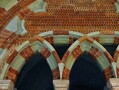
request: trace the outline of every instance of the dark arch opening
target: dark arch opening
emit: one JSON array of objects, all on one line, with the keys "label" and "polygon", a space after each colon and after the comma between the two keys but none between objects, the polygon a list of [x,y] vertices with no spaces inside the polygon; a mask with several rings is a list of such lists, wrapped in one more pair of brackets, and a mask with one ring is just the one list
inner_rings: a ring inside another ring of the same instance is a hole
[{"label": "dark arch opening", "polygon": [[61,60],[63,56],[68,49],[71,45],[69,44],[65,45],[53,45],[53,46],[57,52],[60,58]]},{"label": "dark arch opening", "polygon": [[108,45],[104,45],[102,46],[106,48],[105,49],[109,52],[112,57],[114,57],[114,53],[116,50],[118,45],[114,44],[106,44]]},{"label": "dark arch opening", "polygon": [[69,89],[70,90],[104,90],[104,88],[106,85],[106,80],[105,82],[104,76],[100,69],[98,64],[96,62],[93,57],[92,57],[86,52],[85,52],[79,57],[78,58],[74,64],[71,71],[69,79],[70,80]]},{"label": "dark arch opening", "polygon": [[54,90],[54,87],[52,81],[53,83],[53,79],[52,72],[46,60],[41,54],[37,53],[33,55],[24,66],[20,73],[16,82],[15,88],[17,88],[19,90]]},{"label": "dark arch opening", "polygon": [[[19,90],[54,90],[53,84],[52,82],[53,78],[52,73],[48,64],[44,57],[41,54],[37,53],[30,58],[21,71],[18,77],[15,87]],[[106,82],[105,82],[103,74],[100,70],[99,67],[93,58],[86,52],[84,52],[76,61],[71,71],[70,77],[70,81],[69,90],[103,90],[104,86],[106,86]],[[62,58],[64,54],[69,47],[71,45],[54,45],[54,47],[58,53],[61,59]],[[104,45],[104,46],[108,51],[112,53],[112,56],[117,46],[115,45]]]}]

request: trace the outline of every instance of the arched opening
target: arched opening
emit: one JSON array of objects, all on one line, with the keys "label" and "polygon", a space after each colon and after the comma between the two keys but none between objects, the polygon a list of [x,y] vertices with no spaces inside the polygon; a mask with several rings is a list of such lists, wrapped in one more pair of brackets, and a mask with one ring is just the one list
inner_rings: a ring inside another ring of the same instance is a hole
[{"label": "arched opening", "polygon": [[[13,51],[15,54],[12,53],[12,50],[7,48],[8,52],[10,51],[10,55],[9,60],[5,60],[4,58],[0,59],[2,61],[3,67],[1,64],[0,66],[0,70],[2,74],[0,74],[1,79],[11,79],[14,83],[21,69],[23,64],[26,63],[27,58],[33,53],[29,53],[29,49],[27,52],[27,49],[22,52],[18,50],[17,52],[16,47],[17,49],[17,43],[18,45],[27,40],[28,40],[40,32],[48,31],[53,29],[59,31],[62,29],[69,30],[67,31],[72,30],[85,33],[86,35],[88,32],[101,31],[105,31],[105,33],[109,33],[108,30],[112,32],[112,31],[119,30],[118,27],[118,16],[114,11],[115,9],[111,7],[113,7],[112,2],[104,1],[104,3],[93,0],[90,2],[87,0],[80,0],[78,3],[74,0],[69,1],[59,0],[43,0],[30,0],[1,0],[0,4],[1,4],[0,10],[2,13],[2,15],[0,15],[1,20],[0,23],[1,37],[0,48],[4,49],[7,46],[11,47],[12,44],[12,49],[15,48]],[[88,41],[86,41],[83,48],[81,45],[81,52],[82,52],[86,49],[92,52],[102,68],[102,69],[105,73],[105,78],[106,76],[107,80],[112,77],[113,77],[114,72],[116,73],[115,65],[115,61],[118,60],[117,64],[118,74],[119,72],[119,62],[118,57],[119,53],[116,53],[114,58],[117,58],[113,60],[113,59],[105,49],[99,44],[98,45],[94,42],[91,47],[91,51],[90,48],[86,45]],[[48,58],[47,62],[50,62],[50,67],[53,73],[53,76],[58,76],[54,74],[59,73],[58,68],[59,67],[60,67],[61,77],[62,75],[62,67],[64,63],[60,62],[60,58],[62,58],[63,55],[66,50],[69,46],[63,48],[62,46],[57,49],[58,52],[60,57],[59,58],[56,52],[51,46],[47,45],[47,41],[46,44],[47,47],[43,48],[41,46],[42,55],[45,53],[44,57]],[[62,61],[65,61],[65,59],[71,59],[67,61],[65,70],[66,71],[70,72],[71,68],[71,66],[78,56],[77,53],[80,54],[80,51],[76,50],[76,49],[80,47],[80,45],[77,46],[79,47],[71,47],[66,55],[66,57],[70,56],[70,58],[63,58]],[[115,47],[111,50],[110,47],[106,46],[107,49],[111,54],[113,57]],[[107,38],[106,42],[110,43],[111,42],[116,40],[111,37],[110,36],[111,39]],[[33,44],[33,51],[35,51],[38,45],[34,46]],[[16,17],[20,19],[20,21],[16,22],[16,20],[14,21]],[[42,8],[43,9],[47,7],[48,6],[47,10],[37,10]],[[7,34],[13,32],[16,33],[11,35]],[[119,38],[117,38],[117,42],[119,42]],[[51,50],[47,50],[47,48],[50,48],[50,49]],[[95,48],[92,48],[93,44]],[[95,51],[99,51],[96,54]],[[113,72],[113,66],[115,70]],[[7,30],[11,30],[10,31],[9,33]],[[51,63],[56,60],[53,64]],[[108,8],[103,8],[106,7],[109,6]],[[72,55],[67,55],[71,53]],[[32,70],[37,70],[34,66],[35,69]],[[7,32],[8,33],[4,32],[6,30]],[[119,33],[117,32],[116,32],[117,35]],[[56,40],[57,43],[57,37],[55,40]],[[119,51],[118,47],[117,52]],[[46,50],[47,52],[46,54],[45,52]],[[118,6],[117,4],[114,5]],[[47,4],[44,3],[47,2]],[[89,46],[91,42],[90,41]],[[5,57],[7,56],[2,56]],[[69,62],[71,61],[72,63]],[[39,64],[38,67],[40,66]],[[3,70],[4,72],[1,71]],[[115,74],[114,77],[116,76]],[[13,19],[13,23],[12,22]]]},{"label": "arched opening", "polygon": [[46,60],[41,54],[37,52],[38,53],[36,53],[30,58],[29,59],[24,66],[21,71],[16,82],[15,87],[19,90],[54,90],[53,83],[52,84],[53,80],[53,77],[52,72]]},{"label": "arched opening", "polygon": [[[34,40],[27,41],[23,43],[12,52],[18,52],[16,53],[10,54],[14,56],[11,59],[10,57],[8,58],[6,63],[8,70],[6,70],[6,75],[4,71],[3,74],[5,78],[10,80],[14,83],[16,88],[18,88],[18,90],[49,90],[53,90],[53,79],[58,79],[59,77],[59,73],[58,62],[60,62],[59,58],[56,52],[52,46],[46,41],[42,38],[38,36],[37,36],[32,39]],[[50,48],[46,47],[49,46]],[[55,57],[56,56],[58,57]]]},{"label": "arched opening", "polygon": [[103,72],[101,71],[99,66],[94,58],[89,55],[88,52],[84,51],[86,52],[82,53],[83,54],[79,56],[81,57],[78,57],[71,70],[69,78],[70,82],[69,86],[69,90],[104,90],[104,88],[106,85],[106,81],[105,81]]},{"label": "arched opening", "polygon": [[114,54],[116,50],[118,45],[116,44],[107,44],[102,46],[109,52],[112,57],[114,57]]},{"label": "arched opening", "polygon": [[57,52],[60,58],[62,58],[64,54],[68,49],[70,46],[71,45],[53,45],[53,46]]},{"label": "arched opening", "polygon": [[112,63],[113,70],[115,73],[115,77],[118,77],[118,64],[116,64],[118,59],[118,49],[119,39],[119,35],[118,31],[99,31],[101,32],[97,31],[98,32],[92,32],[87,35],[91,37],[100,43],[102,46],[103,44],[103,46],[110,54],[114,59],[114,61]]},{"label": "arched opening", "polygon": [[63,77],[64,79],[68,79],[70,74],[70,72],[72,68],[73,65],[78,57],[85,51],[86,51],[94,58],[95,58],[98,64],[104,75],[106,80],[107,80],[115,75],[112,74],[114,74],[112,70],[111,63],[111,62],[115,61],[113,59],[103,46],[102,46],[97,42],[91,38],[86,36],[82,36],[84,37],[80,38],[73,43],[72,45],[65,54],[64,57],[64,61],[65,65],[63,73]]}]

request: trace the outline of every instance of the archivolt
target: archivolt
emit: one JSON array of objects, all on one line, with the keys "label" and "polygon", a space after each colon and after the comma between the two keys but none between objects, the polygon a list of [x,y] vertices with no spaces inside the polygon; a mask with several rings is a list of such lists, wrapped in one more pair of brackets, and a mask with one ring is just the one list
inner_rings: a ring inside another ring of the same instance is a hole
[{"label": "archivolt", "polygon": [[39,36],[37,36],[32,39],[28,41],[26,41],[24,42],[13,50],[13,54],[12,52],[11,55],[8,56],[5,63],[3,71],[0,76],[1,76],[1,79],[6,79],[4,78],[10,79],[14,82],[15,82],[20,71],[27,60],[37,51],[43,55],[46,59],[52,71],[54,78],[54,79],[59,78],[59,74],[58,63],[60,63],[60,59],[57,54],[57,53],[53,47],[44,39]]},{"label": "archivolt", "polygon": [[[119,32],[117,31],[110,31],[102,32],[96,31],[98,32],[92,32],[88,34],[87,35],[91,37],[101,44],[104,44],[102,45],[107,44],[114,44],[118,45],[119,43]],[[118,61],[119,57],[118,58],[119,54],[119,46],[118,46],[114,54],[114,62],[111,64],[113,64],[113,68],[115,71],[116,78],[117,77],[119,77],[119,59]]]},{"label": "archivolt", "polygon": [[68,79],[69,77],[70,72],[73,65],[76,59],[85,51],[86,51],[95,58],[95,59],[99,65],[101,70],[102,70],[105,76],[106,80],[107,80],[111,77],[113,77],[113,74],[111,62],[114,62],[113,58],[110,55],[106,49],[96,41],[92,39],[93,38],[86,36],[84,36],[80,38],[73,43],[65,54],[62,60],[63,63],[65,63],[65,65],[63,73],[63,77],[64,79]]}]

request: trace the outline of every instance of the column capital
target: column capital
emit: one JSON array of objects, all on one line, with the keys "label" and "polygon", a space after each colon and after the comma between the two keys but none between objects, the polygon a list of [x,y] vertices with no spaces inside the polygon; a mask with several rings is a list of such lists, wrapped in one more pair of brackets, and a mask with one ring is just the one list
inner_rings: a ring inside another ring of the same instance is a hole
[{"label": "column capital", "polygon": [[0,80],[0,90],[13,90],[14,86],[14,85],[11,80]]},{"label": "column capital", "polygon": [[109,90],[119,90],[119,78],[110,78],[107,83],[107,88],[108,86]]},{"label": "column capital", "polygon": [[54,83],[55,90],[68,90],[69,84],[69,80],[53,80],[53,85]]}]

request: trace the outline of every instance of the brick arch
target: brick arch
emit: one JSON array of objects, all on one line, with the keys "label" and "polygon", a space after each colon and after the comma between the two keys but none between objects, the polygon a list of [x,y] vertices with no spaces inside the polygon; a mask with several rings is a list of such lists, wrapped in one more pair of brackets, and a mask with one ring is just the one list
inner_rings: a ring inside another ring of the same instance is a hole
[{"label": "brick arch", "polygon": [[46,59],[52,71],[52,72],[54,79],[58,79],[59,77],[59,71],[58,64],[60,63],[60,59],[55,50],[48,42],[39,36],[37,36],[31,39],[32,40],[26,41],[24,42],[15,49],[12,54],[8,57],[4,66],[4,69],[1,75],[3,75],[2,79],[9,79],[13,81],[15,83],[16,80],[18,75],[20,72],[20,71],[28,59],[37,51],[43,55]]},{"label": "brick arch", "polygon": [[[19,41],[18,43],[20,37],[22,36],[19,34],[17,35],[16,33],[6,30],[4,30],[0,32],[0,54],[1,52],[0,57],[0,73],[5,72],[5,68],[3,71],[4,65],[7,66],[7,64],[5,64],[6,60],[7,59],[11,59],[7,57],[9,56],[13,53],[15,53],[14,49],[15,51],[15,48],[19,45]],[[2,73],[0,76],[0,78],[1,80],[4,76]]]},{"label": "brick arch", "polygon": [[80,38],[74,42],[64,55],[63,59],[62,60],[63,63],[65,64],[63,74],[63,79],[68,79],[69,77],[70,72],[73,65],[76,59],[85,51],[86,51],[93,57],[97,60],[97,62],[99,65],[101,69],[104,74],[106,80],[107,80],[112,77],[113,77],[113,74],[111,62],[115,61],[113,59],[106,49],[96,41],[92,39],[93,38],[86,36],[84,36]]},{"label": "brick arch", "polygon": [[117,78],[119,78],[119,44],[114,54],[114,59],[116,63],[116,70]]},{"label": "brick arch", "polygon": [[[95,40],[99,42],[101,44],[114,44],[118,45],[119,43],[119,32],[117,31],[104,31],[102,32],[98,31],[96,32],[92,32],[88,34],[87,35],[91,37]],[[119,45],[114,53],[114,57],[112,58],[114,58],[114,62],[112,63],[113,67],[113,68],[115,72],[116,77],[119,77],[119,63],[118,59],[119,51]]]},{"label": "brick arch", "polygon": [[79,32],[71,31],[62,30],[58,31],[49,31],[41,33],[38,35],[44,38],[46,40],[51,44],[56,44],[60,45],[65,44],[72,44],[75,40],[76,39],[77,39],[83,36],[83,34]]},{"label": "brick arch", "polygon": [[86,35],[90,37],[91,37],[95,40],[101,44],[119,44],[119,31],[112,31],[109,30],[105,31],[100,31],[92,32],[88,34]]},{"label": "brick arch", "polygon": [[[83,34],[79,32],[64,30],[56,30],[52,31],[49,31],[41,33],[38,35],[44,38],[46,40],[51,44],[56,45],[62,45],[66,44],[66,45],[74,43],[75,40],[83,36]],[[58,64],[60,73],[60,79],[62,79],[62,75],[64,64],[65,63],[60,63]]]}]

